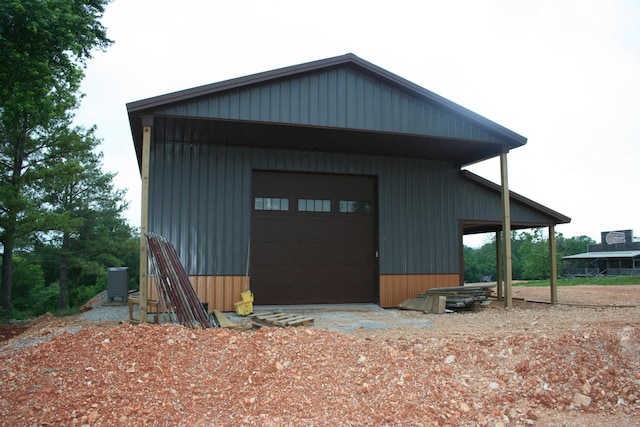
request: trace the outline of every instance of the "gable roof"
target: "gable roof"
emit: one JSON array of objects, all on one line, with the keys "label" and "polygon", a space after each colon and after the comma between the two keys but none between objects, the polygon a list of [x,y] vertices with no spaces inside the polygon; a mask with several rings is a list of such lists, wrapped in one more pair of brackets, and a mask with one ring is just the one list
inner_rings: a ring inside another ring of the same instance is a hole
[{"label": "gable roof", "polygon": [[[254,125],[253,140],[242,142],[249,145],[312,150],[443,159],[462,165],[480,161],[525,144],[526,138],[424,88],[351,54],[278,69],[171,93],[129,103],[127,107],[134,141],[139,160],[142,134],[142,117],[154,117],[154,125],[160,124],[175,137],[176,131],[189,126],[189,135],[178,135],[178,139],[202,135],[204,140],[191,142],[214,143],[232,140],[238,133],[238,124]],[[341,144],[319,142],[310,147],[309,137],[317,130],[328,130],[328,136],[344,140]],[[263,141],[257,140],[255,135],[264,135]]]},{"label": "gable roof", "polygon": [[[509,195],[511,203],[516,203],[533,212],[540,214],[546,220],[542,221],[531,221],[515,222],[512,215],[512,230],[542,227],[545,226],[570,223],[571,218],[510,190]],[[467,170],[460,170],[460,177],[474,184],[484,188],[500,196],[502,190],[501,186]],[[503,225],[499,222],[490,224],[485,221],[465,221],[464,226],[465,234],[481,233],[493,231],[500,231]]]}]

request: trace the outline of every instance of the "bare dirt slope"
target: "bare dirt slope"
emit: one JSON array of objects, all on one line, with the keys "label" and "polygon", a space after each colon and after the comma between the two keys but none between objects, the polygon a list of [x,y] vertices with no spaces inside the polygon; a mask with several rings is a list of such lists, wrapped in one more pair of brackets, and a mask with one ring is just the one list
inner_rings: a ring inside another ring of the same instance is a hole
[{"label": "bare dirt slope", "polygon": [[[41,318],[20,335],[0,344],[0,414],[3,425],[174,425],[195,426],[236,425],[280,426],[363,425],[381,426],[460,425],[500,426],[513,425],[640,425],[640,286],[559,288],[559,302],[572,304],[553,306],[516,299],[513,310],[505,310],[499,302],[464,314],[426,315],[416,312],[401,312],[402,316],[428,316],[434,327],[372,330],[360,329],[348,335],[318,328],[263,329],[247,332],[212,329],[195,331],[172,325],[129,326],[115,323],[91,324],[71,319]],[[548,301],[549,288],[514,288],[514,297]],[[32,346],[33,339],[49,335],[63,326],[72,331]]]}]

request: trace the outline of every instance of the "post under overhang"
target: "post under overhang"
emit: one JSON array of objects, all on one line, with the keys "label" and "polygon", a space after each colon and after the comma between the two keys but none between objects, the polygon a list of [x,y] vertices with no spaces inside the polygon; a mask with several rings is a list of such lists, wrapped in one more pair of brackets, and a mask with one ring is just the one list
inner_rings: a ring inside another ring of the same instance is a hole
[{"label": "post under overhang", "polygon": [[505,308],[512,308],[512,255],[511,232],[511,225],[510,202],[508,180],[507,151],[503,151],[500,155],[501,179],[502,224],[502,229],[504,240],[504,261],[503,265],[504,277],[504,300]]},{"label": "post under overhang", "polygon": [[549,239],[548,241],[549,245],[550,267],[550,301],[552,305],[556,305],[558,301],[557,294],[557,252],[555,232],[555,226],[550,224],[549,229]]},{"label": "post under overhang", "polygon": [[141,171],[141,222],[140,245],[140,272],[139,276],[140,302],[139,308],[140,312],[139,318],[141,323],[147,323],[148,279],[148,252],[146,238],[148,232],[149,192],[149,185],[150,151],[153,116],[144,116],[142,120],[143,128]]},{"label": "post under overhang", "polygon": [[503,253],[502,249],[503,245],[502,240],[502,235],[500,231],[495,232],[496,252],[496,264],[497,270],[496,274],[497,298],[499,301],[503,300],[503,291],[504,287],[503,274]]}]

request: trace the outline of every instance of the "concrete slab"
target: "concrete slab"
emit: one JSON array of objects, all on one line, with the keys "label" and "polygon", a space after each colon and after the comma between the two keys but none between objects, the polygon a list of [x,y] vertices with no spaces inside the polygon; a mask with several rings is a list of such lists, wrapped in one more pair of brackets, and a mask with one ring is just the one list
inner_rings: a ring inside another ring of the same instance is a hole
[{"label": "concrete slab", "polygon": [[[297,313],[303,315],[314,317],[313,327],[327,329],[338,332],[349,333],[359,330],[380,330],[394,328],[428,328],[433,326],[426,316],[417,316],[408,314],[402,310],[390,309],[384,309],[375,304],[315,304],[311,305],[284,305],[254,306],[254,314],[262,314],[272,312]],[[239,323],[246,321],[247,318],[228,313],[226,315],[232,320]]]},{"label": "concrete slab", "polygon": [[370,303],[351,303],[349,304],[318,304],[296,305],[260,305],[254,306],[254,312],[269,312],[273,311],[284,312],[306,312],[341,311],[368,312],[377,311],[386,311],[378,305]]},{"label": "concrete slab", "polygon": [[[403,310],[391,309],[384,309],[375,304],[318,304],[316,305],[286,305],[254,306],[254,313],[282,312],[289,313],[297,313],[314,317],[314,322],[312,327],[328,329],[336,332],[349,333],[359,330],[381,330],[393,328],[428,328],[433,326],[426,316]],[[103,305],[101,301],[94,305],[93,309],[80,314],[80,318],[90,321],[116,321],[129,322],[128,305],[116,306]],[[225,312],[226,316],[235,323],[249,323],[250,316],[245,317],[239,316],[235,313]],[[150,316],[149,321],[153,320]]]}]

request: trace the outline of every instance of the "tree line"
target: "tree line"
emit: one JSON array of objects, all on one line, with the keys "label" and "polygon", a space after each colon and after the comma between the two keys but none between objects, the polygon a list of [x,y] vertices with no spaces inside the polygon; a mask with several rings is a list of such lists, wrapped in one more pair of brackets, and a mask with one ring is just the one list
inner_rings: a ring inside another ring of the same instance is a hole
[{"label": "tree line", "polygon": [[124,190],[116,189],[113,183],[114,174],[102,172],[102,159],[95,127],[75,126],[73,120],[82,98],[80,87],[87,61],[95,50],[106,50],[112,43],[100,21],[109,0],[4,0],[0,5],[0,248],[2,252],[0,286],[0,322],[7,323],[11,318],[38,315],[45,311],[64,311],[78,306],[106,286],[106,266],[131,266],[134,278],[138,267],[138,235],[122,216],[127,207]]},{"label": "tree line", "polygon": [[[532,231],[522,232],[512,232],[511,240],[512,244],[512,279],[517,280],[539,280],[550,279],[550,267],[549,244],[548,240],[543,234],[541,229],[533,229]],[[487,279],[495,282],[497,273],[496,256],[496,241],[494,236],[490,241],[478,248],[464,247],[464,277],[466,283],[480,282]],[[556,263],[560,270],[562,257],[575,254],[587,252],[588,245],[597,243],[588,236],[582,236],[566,238],[560,233],[556,233]]]}]

